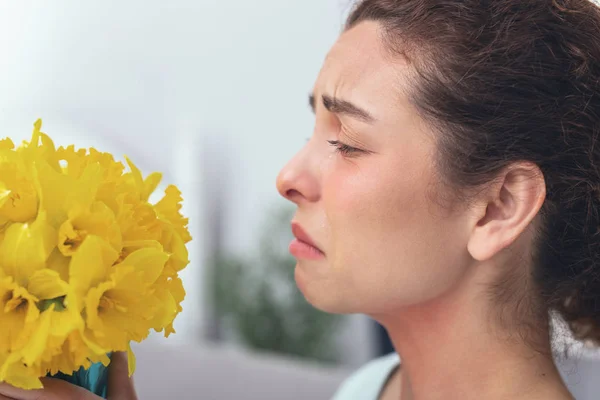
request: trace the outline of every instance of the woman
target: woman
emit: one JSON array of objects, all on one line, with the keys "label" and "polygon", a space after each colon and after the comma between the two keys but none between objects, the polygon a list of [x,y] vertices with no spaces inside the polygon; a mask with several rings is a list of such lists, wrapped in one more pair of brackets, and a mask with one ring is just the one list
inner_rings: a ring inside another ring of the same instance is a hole
[{"label": "woman", "polygon": [[335,399],[404,399],[572,399],[552,360],[549,312],[561,315],[579,339],[600,340],[600,146],[600,9],[589,0],[363,0],[353,9],[344,32],[329,53],[310,97],[316,120],[312,138],[278,176],[278,190],[298,207],[292,226],[297,238],[289,247],[298,260],[295,272],[297,284],[311,304],[330,313],[367,313],[385,326],[403,363],[394,356],[374,362],[343,385]]},{"label": "woman", "polygon": [[[277,185],[281,194],[298,206],[292,226],[296,238],[289,248],[298,261],[295,272],[298,287],[314,306],[331,313],[366,313],[385,326],[403,363],[394,356],[372,363],[343,385],[335,399],[387,400],[440,399],[572,399],[552,361],[550,313],[562,316],[580,340],[600,340],[600,230],[600,83],[600,10],[588,0],[362,0],[356,5],[341,36],[328,55],[309,99],[317,120],[311,140],[279,174]],[[25,394],[13,390],[8,398],[27,399]]]}]

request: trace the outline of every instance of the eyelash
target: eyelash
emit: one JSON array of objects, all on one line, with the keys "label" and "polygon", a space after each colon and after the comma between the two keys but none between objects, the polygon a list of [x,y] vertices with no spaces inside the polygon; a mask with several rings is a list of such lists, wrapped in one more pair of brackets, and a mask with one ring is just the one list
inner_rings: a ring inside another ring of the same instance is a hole
[{"label": "eyelash", "polygon": [[342,154],[347,156],[362,152],[362,150],[352,147],[341,142],[337,140],[328,140],[329,144],[336,148],[336,151]]}]

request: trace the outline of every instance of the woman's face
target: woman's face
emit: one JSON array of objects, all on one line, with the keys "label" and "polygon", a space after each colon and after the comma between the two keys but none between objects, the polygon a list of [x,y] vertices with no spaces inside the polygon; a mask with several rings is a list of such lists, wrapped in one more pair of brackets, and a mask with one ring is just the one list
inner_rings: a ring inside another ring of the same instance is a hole
[{"label": "woman's face", "polygon": [[[405,93],[411,78],[411,67],[403,60],[392,60],[385,51],[380,40],[378,23],[365,22],[342,34],[327,56],[312,93],[312,102],[315,112],[315,128],[309,141],[279,174],[277,184],[279,192],[298,206],[294,221],[294,233],[302,240],[291,244],[291,250],[298,260],[294,276],[300,289],[312,305],[329,312],[378,314],[433,299],[451,288],[466,270],[470,260],[466,247],[469,231],[463,214],[449,211],[435,201],[437,184],[434,162],[435,149],[434,136],[419,117]],[[304,245],[310,240],[321,252]],[[299,226],[311,239],[301,235]]]}]

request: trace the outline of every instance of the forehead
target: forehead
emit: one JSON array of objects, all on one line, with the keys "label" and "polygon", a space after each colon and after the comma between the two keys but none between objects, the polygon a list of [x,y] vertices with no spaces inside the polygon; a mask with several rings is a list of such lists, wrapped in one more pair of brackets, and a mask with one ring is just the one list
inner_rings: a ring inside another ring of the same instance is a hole
[{"label": "forehead", "polygon": [[377,103],[388,102],[397,100],[408,74],[408,66],[402,58],[393,58],[385,47],[381,38],[380,24],[370,21],[365,21],[344,32],[330,50],[325,60],[315,86],[315,94],[326,94],[357,102],[368,107],[369,103]]}]

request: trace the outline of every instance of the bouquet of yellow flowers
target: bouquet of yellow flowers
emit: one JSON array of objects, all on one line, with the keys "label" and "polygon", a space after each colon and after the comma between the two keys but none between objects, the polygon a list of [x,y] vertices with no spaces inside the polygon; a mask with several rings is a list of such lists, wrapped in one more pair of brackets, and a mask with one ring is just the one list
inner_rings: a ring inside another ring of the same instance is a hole
[{"label": "bouquet of yellow flowers", "polygon": [[89,372],[94,366],[107,367],[111,351],[129,351],[130,375],[136,366],[129,342],[145,340],[152,329],[167,336],[173,332],[173,321],[180,311],[185,292],[178,274],[189,262],[186,245],[191,239],[187,226],[188,220],[181,215],[181,194],[175,186],[169,186],[161,200],[152,205],[148,199],[160,182],[162,176],[155,172],[144,179],[139,169],[127,158],[128,170],[110,154],[68,146],[56,149],[50,137],[41,132],[41,120],[34,124],[32,139],[16,148],[10,139],[0,140],[0,381],[25,389],[42,388],[41,377],[59,376],[84,386],[95,383],[76,381],[77,374]]}]

